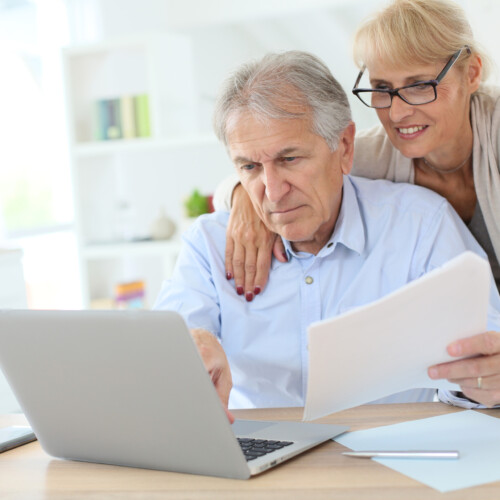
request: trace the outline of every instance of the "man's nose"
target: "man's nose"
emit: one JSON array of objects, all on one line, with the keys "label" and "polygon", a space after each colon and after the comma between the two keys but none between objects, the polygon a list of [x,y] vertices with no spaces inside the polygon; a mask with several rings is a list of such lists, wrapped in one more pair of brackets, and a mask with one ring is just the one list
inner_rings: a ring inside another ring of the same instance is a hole
[{"label": "man's nose", "polygon": [[396,123],[411,115],[414,111],[414,107],[406,102],[397,95],[395,95],[392,100],[391,106],[389,112],[390,117],[391,121],[396,122]]},{"label": "man's nose", "polygon": [[279,171],[279,169],[273,165],[268,166],[264,166],[263,171],[264,176],[265,192],[266,196],[270,202],[274,203],[279,202],[288,191],[290,187],[288,183],[284,178],[283,172]]}]

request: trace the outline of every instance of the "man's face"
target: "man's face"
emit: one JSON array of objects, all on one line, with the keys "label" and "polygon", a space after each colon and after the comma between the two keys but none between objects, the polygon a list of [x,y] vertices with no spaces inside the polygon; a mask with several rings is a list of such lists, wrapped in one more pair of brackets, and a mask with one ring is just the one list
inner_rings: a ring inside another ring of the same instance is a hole
[{"label": "man's face", "polygon": [[249,195],[257,212],[268,228],[294,243],[294,249],[316,254],[331,237],[338,215],[342,197],[343,174],[349,173],[352,162],[354,124],[350,124],[341,136],[337,150],[332,152],[323,138],[311,132],[310,118],[260,121],[247,111],[232,117],[228,140],[228,147],[231,158],[237,169],[242,185]]}]

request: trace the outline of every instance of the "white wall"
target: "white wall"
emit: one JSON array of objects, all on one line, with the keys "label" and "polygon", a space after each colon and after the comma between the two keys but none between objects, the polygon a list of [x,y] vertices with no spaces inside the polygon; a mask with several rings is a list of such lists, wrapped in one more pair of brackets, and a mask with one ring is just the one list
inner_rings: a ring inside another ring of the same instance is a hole
[{"label": "white wall", "polygon": [[[75,42],[87,42],[109,37],[128,36],[132,34],[168,30],[189,34],[192,39],[196,56],[196,71],[200,93],[206,104],[202,120],[204,127],[208,127],[210,122],[211,103],[220,83],[230,70],[248,59],[259,57],[268,52],[294,49],[310,51],[323,59],[346,90],[350,91],[357,73],[351,57],[351,38],[359,22],[370,13],[386,4],[386,0],[254,0],[250,2],[246,0],[141,0],[66,0],[72,37]],[[487,48],[498,65],[500,61],[500,35],[498,31],[498,20],[500,16],[500,2],[493,0],[457,0],[459,4],[466,10],[478,40]],[[348,93],[352,103],[353,114],[359,129],[376,123],[375,112],[365,108]]]}]

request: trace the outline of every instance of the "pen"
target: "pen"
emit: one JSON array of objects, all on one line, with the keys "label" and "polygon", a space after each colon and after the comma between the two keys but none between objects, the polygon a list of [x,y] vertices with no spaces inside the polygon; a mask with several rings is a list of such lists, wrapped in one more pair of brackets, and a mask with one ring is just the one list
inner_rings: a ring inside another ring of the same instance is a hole
[{"label": "pen", "polygon": [[445,451],[441,450],[437,451],[423,451],[409,450],[407,451],[351,451],[341,453],[347,456],[362,458],[418,458],[441,459],[459,459],[459,451]]}]

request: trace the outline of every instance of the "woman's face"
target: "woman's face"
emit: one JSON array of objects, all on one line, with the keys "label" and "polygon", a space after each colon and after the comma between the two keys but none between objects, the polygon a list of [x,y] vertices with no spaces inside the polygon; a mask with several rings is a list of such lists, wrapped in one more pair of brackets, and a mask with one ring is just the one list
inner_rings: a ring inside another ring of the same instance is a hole
[{"label": "woman's face", "polygon": [[[464,140],[471,136],[471,128],[469,116],[470,96],[479,86],[481,63],[476,70],[477,76],[471,66],[476,62],[476,57],[471,57],[472,61],[464,68],[452,67],[437,86],[437,99],[430,103],[416,106],[408,104],[397,96],[394,97],[390,108],[376,110],[379,118],[394,146],[406,157],[413,158],[448,155],[462,148]],[[405,67],[395,68],[382,60],[376,60],[367,67],[372,88],[397,88],[419,81],[435,79],[447,62],[425,65],[409,65]]]}]

